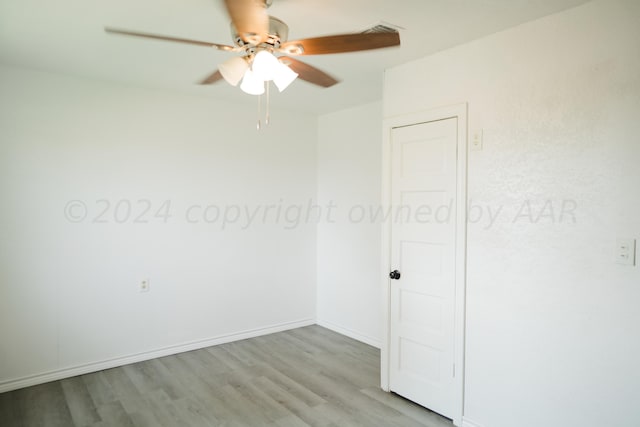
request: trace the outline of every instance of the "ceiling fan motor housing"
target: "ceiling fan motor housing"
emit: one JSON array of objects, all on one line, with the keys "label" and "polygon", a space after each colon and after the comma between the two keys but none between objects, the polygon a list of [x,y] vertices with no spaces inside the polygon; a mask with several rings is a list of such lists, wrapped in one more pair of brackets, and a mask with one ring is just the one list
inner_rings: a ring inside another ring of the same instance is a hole
[{"label": "ceiling fan motor housing", "polygon": [[[280,48],[281,43],[286,42],[288,38],[289,29],[288,25],[281,20],[273,16],[269,16],[269,29],[266,41],[261,44],[274,49]],[[239,35],[233,23],[231,23],[231,30],[232,38],[236,46],[243,47],[247,46],[247,44]]]}]

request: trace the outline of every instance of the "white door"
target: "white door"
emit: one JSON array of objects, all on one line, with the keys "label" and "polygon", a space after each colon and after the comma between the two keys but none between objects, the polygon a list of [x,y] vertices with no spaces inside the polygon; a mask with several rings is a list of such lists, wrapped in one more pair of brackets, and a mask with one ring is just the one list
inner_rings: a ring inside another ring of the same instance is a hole
[{"label": "white door", "polygon": [[400,272],[400,279],[390,279],[390,319],[389,384],[390,390],[449,418],[454,418],[456,411],[454,352],[456,261],[456,213],[458,118],[452,118],[395,128],[391,132],[391,202],[395,216],[391,230],[391,268]]}]

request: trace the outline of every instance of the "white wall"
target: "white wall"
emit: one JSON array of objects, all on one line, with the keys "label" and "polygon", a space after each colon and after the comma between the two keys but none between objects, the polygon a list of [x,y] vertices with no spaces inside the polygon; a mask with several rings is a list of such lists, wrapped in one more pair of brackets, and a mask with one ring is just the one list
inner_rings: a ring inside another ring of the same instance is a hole
[{"label": "white wall", "polygon": [[[316,224],[296,226],[296,208],[286,211],[290,205],[306,204],[316,195],[317,117],[290,112],[272,111],[273,126],[259,133],[255,130],[255,104],[252,97],[239,95],[238,105],[225,105],[213,99],[130,88],[0,66],[0,382],[0,391],[52,377],[24,378],[101,361],[116,364],[133,359],[118,359],[150,351],[142,358],[189,347],[170,348],[190,343],[195,346],[267,331],[312,323],[315,316]],[[224,228],[211,209],[208,224],[202,214],[206,205],[217,205],[233,221],[237,213],[233,205],[243,207],[242,217]],[[74,218],[82,219],[82,206],[67,205],[75,199],[85,204],[88,217],[74,224],[65,217],[65,207]],[[154,216],[166,200],[171,202],[168,221]],[[149,277],[152,290],[139,293],[138,282]],[[245,206],[259,213],[248,228]],[[91,223],[107,205],[111,205],[100,223]],[[265,205],[276,205],[263,223]],[[148,223],[133,223],[140,214]],[[133,205],[130,217],[125,210],[129,202]],[[276,219],[277,206],[282,216]]]},{"label": "white wall", "polygon": [[380,261],[380,224],[368,218],[362,218],[362,208],[369,213],[369,208],[379,206],[381,180],[382,102],[377,102],[325,115],[319,117],[318,140],[318,202],[329,214],[329,206],[333,205],[331,216],[325,215],[318,226],[317,255],[317,319],[319,324],[375,346],[379,347],[381,336],[381,295],[379,287]]},{"label": "white wall", "polygon": [[[485,427],[570,426],[636,426],[640,417],[640,364],[640,268],[617,265],[614,261],[614,247],[617,236],[640,239],[640,167],[640,1],[598,1],[392,69],[386,75],[384,109],[386,117],[462,102],[469,102],[469,128],[484,129],[484,150],[469,152],[469,195],[472,204],[486,209],[481,220],[470,218],[468,241],[467,327],[465,419]],[[517,212],[529,199],[535,221],[548,199],[555,212],[535,222]],[[562,200],[576,201],[575,224],[568,215],[560,222]],[[489,226],[486,208],[503,209],[493,226]]]}]

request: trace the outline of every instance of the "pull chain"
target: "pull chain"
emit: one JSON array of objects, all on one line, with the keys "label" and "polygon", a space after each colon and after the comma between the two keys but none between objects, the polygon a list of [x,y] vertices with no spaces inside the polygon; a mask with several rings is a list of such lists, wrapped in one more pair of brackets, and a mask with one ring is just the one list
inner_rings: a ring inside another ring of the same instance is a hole
[{"label": "pull chain", "polygon": [[260,131],[261,129],[261,95],[258,95],[258,109],[257,126],[257,130]]},{"label": "pull chain", "polygon": [[267,127],[270,123],[270,109],[269,111],[270,105],[270,86],[269,81],[265,82],[266,88],[266,107],[265,124]]},{"label": "pull chain", "polygon": [[[268,80],[264,83],[265,85],[266,98],[265,115],[265,124],[267,127],[270,123],[270,86]],[[260,131],[262,127],[261,123],[262,103],[262,95],[258,95],[258,111],[257,126],[257,130]]]}]

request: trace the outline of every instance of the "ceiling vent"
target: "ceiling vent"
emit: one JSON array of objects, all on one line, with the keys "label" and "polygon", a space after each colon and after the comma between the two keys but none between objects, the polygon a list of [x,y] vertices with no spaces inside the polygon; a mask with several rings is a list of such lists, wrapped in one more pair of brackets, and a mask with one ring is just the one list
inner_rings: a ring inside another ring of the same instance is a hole
[{"label": "ceiling vent", "polygon": [[403,28],[399,26],[385,22],[381,22],[367,29],[362,32],[363,34],[382,33],[398,33]]}]

